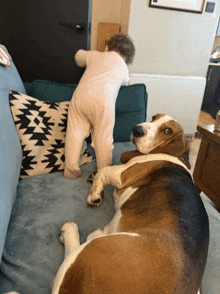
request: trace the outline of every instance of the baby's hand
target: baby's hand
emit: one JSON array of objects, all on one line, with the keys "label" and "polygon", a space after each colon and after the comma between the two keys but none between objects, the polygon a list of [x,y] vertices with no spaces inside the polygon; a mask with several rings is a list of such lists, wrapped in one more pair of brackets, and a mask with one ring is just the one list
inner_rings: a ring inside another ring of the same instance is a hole
[{"label": "baby's hand", "polygon": [[0,64],[7,65],[5,66],[10,66],[12,65],[10,61],[13,59],[11,57],[5,48],[3,48],[0,44]]}]

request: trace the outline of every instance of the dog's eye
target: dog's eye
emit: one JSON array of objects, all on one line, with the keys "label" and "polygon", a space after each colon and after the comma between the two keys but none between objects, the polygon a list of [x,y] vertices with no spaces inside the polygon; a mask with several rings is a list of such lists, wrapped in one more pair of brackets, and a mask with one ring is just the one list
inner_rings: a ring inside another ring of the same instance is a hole
[{"label": "dog's eye", "polygon": [[153,122],[154,121],[156,117],[154,116],[153,115],[151,122]]},{"label": "dog's eye", "polygon": [[167,135],[172,135],[173,131],[171,130],[173,129],[168,128],[164,129],[164,133]]}]

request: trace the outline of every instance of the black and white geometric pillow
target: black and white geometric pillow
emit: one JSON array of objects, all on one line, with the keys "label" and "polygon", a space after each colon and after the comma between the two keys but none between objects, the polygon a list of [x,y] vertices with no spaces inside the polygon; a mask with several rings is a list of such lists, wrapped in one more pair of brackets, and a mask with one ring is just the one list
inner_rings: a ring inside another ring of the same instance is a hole
[{"label": "black and white geometric pillow", "polygon": [[[53,102],[41,101],[35,98],[13,91],[9,92],[9,98],[11,110],[20,140],[23,153],[22,165],[20,175],[20,179],[35,175],[49,173],[64,170],[65,154],[64,156],[65,139],[67,123],[67,118],[69,103],[69,101],[57,103]],[[89,153],[86,148],[86,143],[84,140],[84,145],[81,154],[80,166],[93,161],[93,157]]]}]

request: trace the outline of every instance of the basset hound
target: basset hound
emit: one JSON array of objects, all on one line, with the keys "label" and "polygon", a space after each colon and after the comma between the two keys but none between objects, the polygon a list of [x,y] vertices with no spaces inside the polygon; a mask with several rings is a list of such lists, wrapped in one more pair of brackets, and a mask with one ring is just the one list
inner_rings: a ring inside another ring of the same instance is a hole
[{"label": "basset hound", "polygon": [[115,186],[114,196],[116,213],[111,222],[103,230],[98,230],[89,235],[87,240],[84,244],[80,245],[77,225],[71,221],[66,222],[61,229],[61,239],[65,246],[65,259],[58,272],[53,285],[52,294],[71,294],[75,293],[94,294],[112,293],[117,294],[142,294],[197,294],[199,290],[206,262],[209,239],[209,226],[207,214],[199,194],[193,183],[189,169],[190,165],[183,153],[189,154],[189,146],[182,127],[173,119],[167,115],[157,114],[150,123],[145,122],[134,127],[131,136],[131,140],[136,146],[136,150],[123,153],[121,157],[122,165],[106,167],[102,169],[95,175],[93,185],[87,200],[89,206],[97,206],[101,204],[103,188],[107,185]]}]

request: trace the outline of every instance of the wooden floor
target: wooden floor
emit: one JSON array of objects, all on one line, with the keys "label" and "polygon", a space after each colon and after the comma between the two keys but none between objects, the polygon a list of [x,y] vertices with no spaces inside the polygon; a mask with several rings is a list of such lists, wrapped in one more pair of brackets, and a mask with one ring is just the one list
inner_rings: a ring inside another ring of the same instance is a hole
[{"label": "wooden floor", "polygon": [[203,111],[200,111],[200,115],[198,121],[198,125],[210,125],[214,124],[215,121],[210,114]]}]

